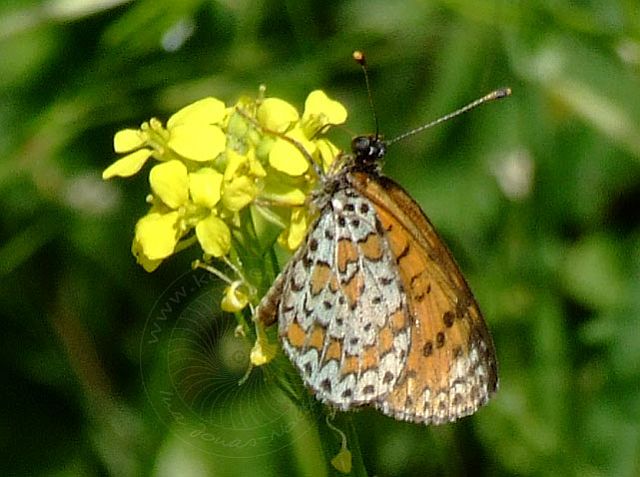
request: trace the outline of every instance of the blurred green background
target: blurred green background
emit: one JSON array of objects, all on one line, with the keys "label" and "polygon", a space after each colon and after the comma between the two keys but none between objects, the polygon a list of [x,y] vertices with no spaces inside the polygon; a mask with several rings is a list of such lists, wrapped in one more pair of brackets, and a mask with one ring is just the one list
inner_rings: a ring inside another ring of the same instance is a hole
[{"label": "blurred green background", "polygon": [[382,476],[489,475],[640,476],[640,6],[637,0],[585,1],[441,0],[437,1],[183,1],[13,0],[0,6],[0,303],[1,475],[103,475],[126,476],[325,475],[332,472],[319,450],[319,435],[307,416],[274,389],[265,370],[255,371],[244,386],[236,385],[246,370],[247,344],[233,337],[234,321],[218,312],[219,283],[188,271],[191,256],[174,257],[150,275],[137,266],[129,251],[135,220],[146,211],[147,178],[101,182],[100,172],[113,161],[112,134],[155,116],[164,120],[187,103],[212,94],[230,103],[266,84],[270,93],[302,107],[307,93],[319,87],[349,107],[348,133],[333,133],[341,147],[348,147],[349,135],[374,129],[361,71],[349,56],[356,47],[366,51],[382,132],[391,137],[444,114],[496,88],[510,85],[514,94],[391,147],[384,171],[408,189],[423,207],[450,246],[476,294],[494,336],[500,364],[501,390],[485,409],[455,424],[436,428],[396,422],[368,409],[353,415],[368,473]]}]

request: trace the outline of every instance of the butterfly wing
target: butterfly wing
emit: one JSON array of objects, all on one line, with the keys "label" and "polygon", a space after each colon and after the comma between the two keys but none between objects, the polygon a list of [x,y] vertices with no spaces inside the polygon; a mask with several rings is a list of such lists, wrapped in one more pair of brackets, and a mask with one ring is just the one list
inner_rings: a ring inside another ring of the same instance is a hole
[{"label": "butterfly wing", "polygon": [[299,370],[306,385],[312,389],[320,400],[344,410],[380,399],[392,391],[405,368],[410,346],[411,315],[392,252],[383,234],[374,206],[363,196],[347,186],[333,193],[310,230],[305,242],[291,259],[258,309],[258,318],[268,323],[277,315],[283,349]]},{"label": "butterfly wing", "polygon": [[377,399],[374,405],[386,414],[398,419],[437,424],[448,422],[475,412],[497,389],[497,367],[493,342],[474,297],[450,253],[419,206],[399,185],[387,178],[355,172],[352,180],[354,187],[374,205],[377,217],[385,231],[385,238],[391,249],[402,285],[407,294],[407,302],[415,323],[411,330],[411,344],[404,373],[391,392]]}]

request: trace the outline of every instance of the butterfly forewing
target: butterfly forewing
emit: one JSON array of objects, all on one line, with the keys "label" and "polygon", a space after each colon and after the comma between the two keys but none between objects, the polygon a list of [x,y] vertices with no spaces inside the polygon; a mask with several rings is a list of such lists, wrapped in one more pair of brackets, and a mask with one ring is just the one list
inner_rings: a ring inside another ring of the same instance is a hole
[{"label": "butterfly forewing", "polygon": [[496,361],[493,343],[474,298],[450,253],[416,202],[399,186],[387,178],[380,178],[364,173],[354,173],[352,180],[358,191],[369,199],[376,209],[376,216],[383,228],[385,237],[393,255],[402,286],[406,293],[410,312],[416,321],[411,330],[411,345],[404,372],[391,393],[375,401],[375,406],[395,418],[436,424],[451,421],[474,412],[480,405],[484,404],[497,387]]}]

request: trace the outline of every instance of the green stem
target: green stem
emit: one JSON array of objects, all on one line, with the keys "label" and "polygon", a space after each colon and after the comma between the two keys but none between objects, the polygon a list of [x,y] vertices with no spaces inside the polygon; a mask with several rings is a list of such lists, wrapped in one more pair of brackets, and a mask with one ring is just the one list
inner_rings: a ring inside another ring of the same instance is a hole
[{"label": "green stem", "polygon": [[[331,410],[315,398],[304,386],[296,371],[288,362],[284,356],[280,355],[277,359],[284,360],[275,366],[280,372],[273,376],[275,383],[281,390],[301,411],[309,416],[309,424],[315,427],[315,432],[318,436],[326,468],[326,475],[341,477],[347,476],[364,477],[368,475],[363,461],[357,433],[350,413],[337,412],[335,416],[331,416]],[[352,457],[352,468],[350,473],[346,474],[340,472],[331,464],[331,460],[341,451],[343,434],[346,438],[346,443]],[[317,475],[323,475],[323,471],[319,471]],[[337,431],[330,427],[338,428]],[[328,418],[331,423],[327,423]]]}]

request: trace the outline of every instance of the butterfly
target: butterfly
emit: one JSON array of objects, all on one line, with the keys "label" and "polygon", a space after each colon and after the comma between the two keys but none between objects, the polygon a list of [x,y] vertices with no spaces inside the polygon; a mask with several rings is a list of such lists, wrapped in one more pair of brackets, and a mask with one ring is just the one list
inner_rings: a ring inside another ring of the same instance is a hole
[{"label": "butterfly", "polygon": [[[353,138],[350,153],[341,153],[328,173],[321,177],[321,188],[313,194],[312,203],[318,213],[303,243],[284,268],[257,308],[257,318],[267,325],[278,321],[280,339],[285,353],[299,371],[305,384],[323,402],[344,412],[367,404],[396,419],[431,424],[442,424],[472,414],[489,399],[498,387],[497,363],[494,345],[475,298],[450,252],[421,208],[401,186],[381,173],[380,160],[385,156],[387,144],[377,134]],[[497,91],[468,106],[510,94],[506,89]]]}]

